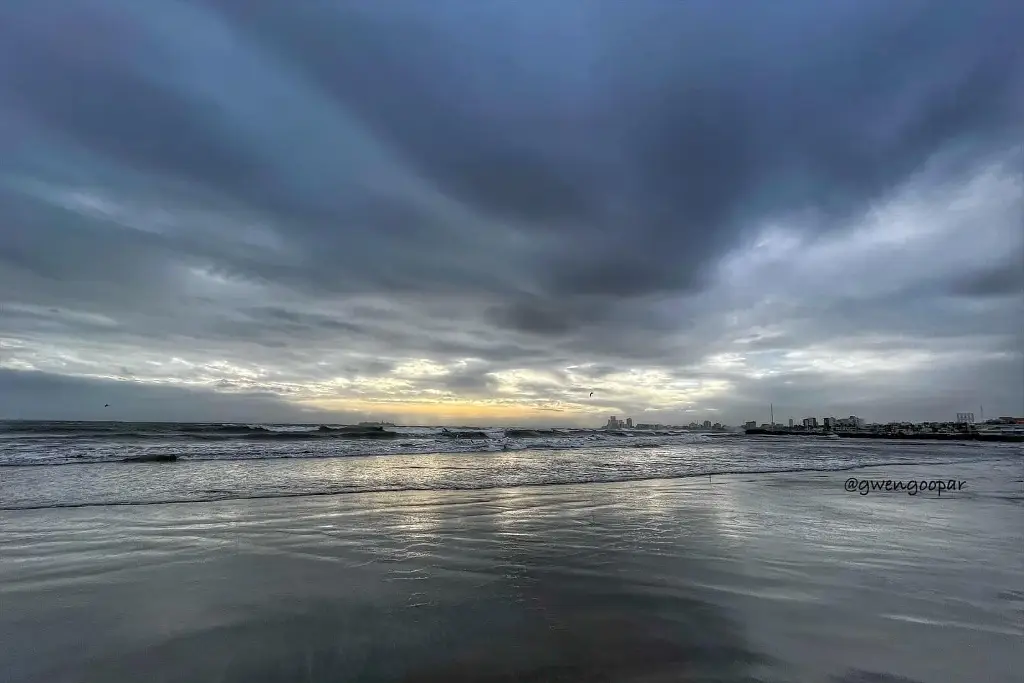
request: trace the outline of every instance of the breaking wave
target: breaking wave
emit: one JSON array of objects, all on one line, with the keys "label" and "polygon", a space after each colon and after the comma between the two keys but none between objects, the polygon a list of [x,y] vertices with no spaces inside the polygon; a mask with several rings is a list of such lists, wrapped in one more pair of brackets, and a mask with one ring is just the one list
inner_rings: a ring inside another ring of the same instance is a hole
[{"label": "breaking wave", "polygon": [[712,436],[682,431],[624,432],[589,429],[543,429],[472,427],[447,428],[427,426],[401,427],[370,425],[314,425],[159,423],[138,423],[0,422],[0,467],[83,464],[97,462],[165,462],[170,454],[181,460],[232,460],[364,456],[396,454],[455,453],[510,451],[533,449],[565,450],[587,447],[635,447],[648,449],[677,444],[711,442]]}]

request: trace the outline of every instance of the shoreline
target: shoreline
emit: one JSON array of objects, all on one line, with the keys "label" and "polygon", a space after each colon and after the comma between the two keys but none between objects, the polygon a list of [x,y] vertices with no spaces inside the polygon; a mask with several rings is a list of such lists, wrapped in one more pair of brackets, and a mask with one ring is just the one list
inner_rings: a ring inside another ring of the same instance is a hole
[{"label": "shoreline", "polygon": [[[404,494],[433,496],[512,493],[516,495],[535,495],[560,488],[606,486],[615,488],[633,485],[650,486],[686,487],[693,483],[699,484],[714,479],[714,485],[749,483],[752,476],[766,479],[807,476],[828,479],[864,470],[882,468],[906,471],[922,467],[956,467],[961,463],[928,461],[914,462],[891,461],[834,467],[804,467],[785,469],[729,470],[690,473],[671,476],[657,476],[599,480],[539,482],[519,485],[501,484],[472,487],[433,488],[422,487],[390,488],[386,487],[343,490],[331,490],[287,493],[277,492],[251,495],[238,494],[199,496],[168,499],[107,501],[102,500],[17,506],[5,506],[0,502],[0,511],[6,514],[47,511],[66,511],[95,508],[122,508],[245,503],[314,500],[334,497],[345,500],[350,497]],[[114,466],[117,462],[93,464]],[[219,461],[198,461],[208,463]]]}]

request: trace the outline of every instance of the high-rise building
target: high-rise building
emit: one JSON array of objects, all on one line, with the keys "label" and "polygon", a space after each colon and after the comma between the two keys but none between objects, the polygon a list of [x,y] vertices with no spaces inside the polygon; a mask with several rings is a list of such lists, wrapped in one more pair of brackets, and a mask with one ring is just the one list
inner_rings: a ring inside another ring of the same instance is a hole
[{"label": "high-rise building", "polygon": [[956,421],[960,424],[973,424],[975,420],[974,418],[974,414],[970,412],[965,413],[957,413]]},{"label": "high-rise building", "polygon": [[706,429],[710,429],[712,426],[712,422],[709,420],[705,420],[703,423],[703,427]]},{"label": "high-rise building", "polygon": [[818,422],[816,417],[811,417],[803,419],[803,424],[805,428],[818,428]]},{"label": "high-rise building", "polygon": [[744,428],[747,429],[752,429],[756,428],[757,424],[756,421],[750,420],[752,421],[746,421],[744,424]]},{"label": "high-rise building", "polygon": [[788,423],[789,428],[791,428],[792,429],[794,425],[794,420],[793,418],[789,418]]},{"label": "high-rise building", "polygon": [[632,429],[633,427],[633,419],[631,418],[627,418],[626,421],[626,428]]}]

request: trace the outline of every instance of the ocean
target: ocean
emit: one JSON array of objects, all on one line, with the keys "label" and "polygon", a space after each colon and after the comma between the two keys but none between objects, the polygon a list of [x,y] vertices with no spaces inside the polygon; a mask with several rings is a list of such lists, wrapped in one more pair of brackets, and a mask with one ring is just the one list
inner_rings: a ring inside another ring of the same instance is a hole
[{"label": "ocean", "polygon": [[[1021,444],[820,440],[665,432],[650,434],[460,428],[462,439],[434,427],[396,428],[397,437],[361,437],[327,426],[0,422],[0,681],[377,681],[428,682],[567,681],[1018,682],[1024,667],[1024,448]],[[157,456],[176,456],[174,462],[137,462]]]}]

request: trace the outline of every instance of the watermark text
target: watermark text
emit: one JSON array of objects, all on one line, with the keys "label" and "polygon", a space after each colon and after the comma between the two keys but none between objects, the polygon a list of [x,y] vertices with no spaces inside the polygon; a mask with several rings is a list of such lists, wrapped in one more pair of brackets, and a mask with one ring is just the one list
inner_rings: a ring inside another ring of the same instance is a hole
[{"label": "watermark text", "polygon": [[954,491],[962,491],[967,481],[951,479],[943,480],[938,479],[918,480],[862,479],[851,477],[846,480],[844,487],[847,492],[856,492],[862,495],[867,495],[872,492],[896,492],[905,491],[908,495],[912,496],[925,492],[933,492],[940,496],[943,492]]}]

